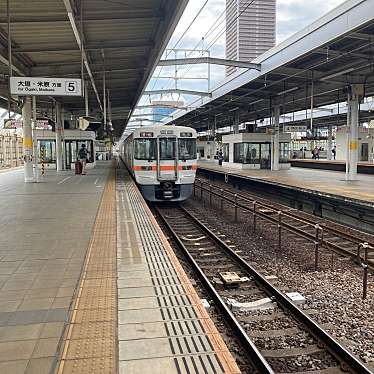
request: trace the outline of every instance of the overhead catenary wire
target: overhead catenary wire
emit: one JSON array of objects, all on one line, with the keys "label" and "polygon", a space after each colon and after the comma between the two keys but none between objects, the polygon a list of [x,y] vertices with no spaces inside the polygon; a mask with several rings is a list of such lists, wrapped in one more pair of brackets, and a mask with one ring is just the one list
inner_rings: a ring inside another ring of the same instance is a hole
[{"label": "overhead catenary wire", "polygon": [[[209,50],[221,37],[226,31],[227,30],[234,26],[234,25],[238,19],[256,0],[247,0],[247,2],[241,5],[245,7],[237,14],[235,18],[231,20],[229,24],[225,24],[218,32],[218,35],[215,37],[213,39],[210,43],[206,48],[206,50]],[[207,34],[210,35],[227,19],[225,18],[212,30],[211,30],[213,26],[208,30],[206,34],[202,39],[204,41],[206,37],[207,39]],[[191,65],[185,72],[182,78],[192,69]],[[213,25],[217,22],[220,17],[227,11],[225,9],[214,23]],[[200,40],[198,44],[194,48],[195,50],[200,43],[202,41]],[[200,55],[204,54],[201,50]],[[189,55],[192,53],[191,51]],[[164,88],[165,86],[161,87]]]},{"label": "overhead catenary wire", "polygon": [[[374,45],[374,41],[371,41],[354,49],[349,51],[346,51],[339,55],[334,57],[330,57],[328,61],[322,61],[315,64],[309,67],[302,69],[299,71],[286,77],[280,79],[267,84],[266,87],[264,86],[247,93],[241,95],[235,96],[237,97],[231,99],[229,103],[237,102],[241,99],[260,92],[263,90],[285,81],[293,77],[296,77],[306,72],[311,71],[327,63],[335,62],[335,61],[351,54],[363,48],[372,46]],[[206,110],[201,110],[199,115],[205,115],[211,112],[211,108]],[[224,102],[214,107],[215,110],[224,106],[228,103]],[[305,97],[296,100],[292,99],[296,101],[304,100]],[[187,119],[182,121],[183,123],[188,120]],[[310,98],[307,94],[306,98]],[[332,89],[333,92],[337,89]]]},{"label": "overhead catenary wire", "polygon": [[[205,8],[208,3],[211,0],[206,0],[197,13],[185,30],[174,45],[170,50],[175,49],[181,41],[185,36],[192,26],[197,19]],[[158,75],[155,80],[153,85],[152,89],[153,91],[155,87],[158,80],[163,69],[163,67],[161,67],[160,71],[159,69]],[[171,52],[171,51],[168,54],[167,52],[165,58],[167,58]]]}]

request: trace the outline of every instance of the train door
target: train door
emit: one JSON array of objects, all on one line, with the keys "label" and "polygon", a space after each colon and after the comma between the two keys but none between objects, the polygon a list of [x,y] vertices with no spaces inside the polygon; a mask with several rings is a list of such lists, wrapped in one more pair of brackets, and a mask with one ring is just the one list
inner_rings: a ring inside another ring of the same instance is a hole
[{"label": "train door", "polygon": [[160,181],[176,181],[178,178],[178,166],[177,137],[168,135],[169,136],[161,136],[163,135],[157,137],[157,179]]}]

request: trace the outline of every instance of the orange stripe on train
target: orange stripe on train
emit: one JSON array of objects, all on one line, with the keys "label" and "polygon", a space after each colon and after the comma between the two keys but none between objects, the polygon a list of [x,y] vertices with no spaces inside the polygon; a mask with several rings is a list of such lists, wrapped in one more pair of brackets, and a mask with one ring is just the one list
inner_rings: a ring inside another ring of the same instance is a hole
[{"label": "orange stripe on train", "polygon": [[[133,166],[133,170],[136,171],[156,171],[158,167],[154,166],[149,166],[145,165],[139,166],[141,165],[135,165],[137,166]],[[162,171],[173,171],[175,170],[175,166],[161,166],[160,169]],[[185,166],[190,166],[191,168],[191,170],[197,170],[197,165],[179,165],[177,169],[181,171],[185,170],[182,168]],[[149,170],[145,170],[142,168],[149,168],[150,167],[153,169]]]}]

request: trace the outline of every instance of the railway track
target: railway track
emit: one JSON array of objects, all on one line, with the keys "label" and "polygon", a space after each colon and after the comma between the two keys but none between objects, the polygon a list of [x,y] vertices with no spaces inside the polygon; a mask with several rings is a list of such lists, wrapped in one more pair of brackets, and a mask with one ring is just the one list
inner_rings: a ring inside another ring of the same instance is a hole
[{"label": "railway track", "polygon": [[[278,290],[265,278],[261,275],[225,242],[211,231],[185,208],[178,206],[158,206],[156,210],[171,235],[187,258],[199,277],[214,303],[241,342],[257,372],[266,373],[340,373],[342,369],[356,373],[371,373],[368,369],[291,301],[289,297]],[[257,308],[259,303],[264,308]]]},{"label": "railway track", "polygon": [[[223,203],[229,204],[233,209],[251,213],[254,218],[254,230],[256,226],[256,217],[261,218],[276,225],[279,232],[284,229],[298,236],[306,239],[315,243],[316,249],[316,268],[318,264],[319,249],[325,248],[338,254],[352,258],[355,262],[361,264],[364,268],[368,268],[374,271],[374,243],[364,239],[368,234],[354,234],[342,226],[337,224],[333,226],[327,224],[316,217],[306,217],[306,214],[301,214],[298,210],[274,203],[244,191],[240,191],[217,184],[198,178],[195,182],[195,195],[208,199],[210,202],[214,199],[220,201],[221,207]],[[281,234],[278,233],[278,239]]]}]

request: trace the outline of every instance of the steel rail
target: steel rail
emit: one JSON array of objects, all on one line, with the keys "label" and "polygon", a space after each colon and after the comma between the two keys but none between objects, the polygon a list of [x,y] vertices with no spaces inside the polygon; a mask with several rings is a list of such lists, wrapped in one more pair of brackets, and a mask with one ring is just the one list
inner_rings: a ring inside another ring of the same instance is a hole
[{"label": "steel rail", "polygon": [[[316,225],[316,223],[309,219],[299,217],[287,211],[278,210],[273,206],[248,197],[243,196],[243,194],[237,194],[227,189],[221,188],[200,180],[198,179],[201,185],[195,184],[194,186],[215,196],[232,204],[234,204],[238,207],[277,225],[279,224],[284,228],[291,232],[311,241],[315,241],[315,235],[308,232],[283,221],[279,222],[279,220],[268,215],[254,210],[247,206],[234,201],[226,196],[222,195],[222,191],[235,196],[236,195],[241,199],[250,203],[255,203],[259,207],[263,207],[281,215],[297,221],[314,229]],[[332,250],[345,256],[352,257],[362,263],[364,261],[363,257],[358,259],[356,254],[329,241],[323,237],[319,239],[319,244],[324,246],[328,249]],[[319,226],[326,232],[330,232],[339,237],[350,241],[356,246],[363,242],[367,242],[366,240],[361,240],[353,235],[341,232],[341,231],[327,226],[319,222]],[[213,191],[212,189],[203,187],[203,183],[210,186],[220,192]],[[370,269],[374,271],[374,264],[369,260],[368,264]],[[371,247],[373,247],[372,243],[368,242]]]},{"label": "steel rail", "polygon": [[223,300],[217,292],[207,277],[192,256],[177,234],[171,226],[159,208],[155,205],[155,209],[163,223],[171,233],[173,238],[182,250],[195,271],[198,275],[205,288],[214,302],[216,307],[220,310],[224,318],[233,330],[249,356],[250,361],[256,366],[260,373],[274,373],[274,372],[266,360],[259,351]]},{"label": "steel rail", "polygon": [[341,366],[347,366],[356,372],[364,374],[372,373],[370,370],[329,334],[325,331],[298,307],[284,294],[275,287],[259,273],[239,255],[234,251],[223,241],[218,237],[208,228],[203,224],[191,213],[183,207],[179,206],[180,209],[200,228],[205,232],[240,266],[259,284],[264,288],[265,292],[274,298],[283,308],[288,310],[298,321],[306,326],[311,333],[319,342],[323,343],[324,347],[340,362]]},{"label": "steel rail", "polygon": [[[348,240],[355,242],[360,243],[361,241],[357,236],[344,232],[332,227],[328,226],[323,223],[319,223],[324,230],[329,231],[337,235],[344,236]],[[296,214],[291,211],[282,211],[282,214],[296,220],[307,223],[314,224],[316,223],[312,220],[305,217],[300,217]],[[240,193],[236,194],[242,199],[246,201],[251,202],[255,201],[255,198],[250,197],[243,194],[244,193]],[[272,205],[264,202],[260,202],[256,202],[269,209],[276,210]],[[226,192],[234,195],[234,192],[226,188],[221,188],[222,190]],[[199,178],[197,178],[198,181],[205,184],[208,183],[203,181]],[[215,188],[220,190],[220,187],[211,185]],[[372,247],[374,243],[369,243]],[[263,200],[265,198],[259,198]]]}]

